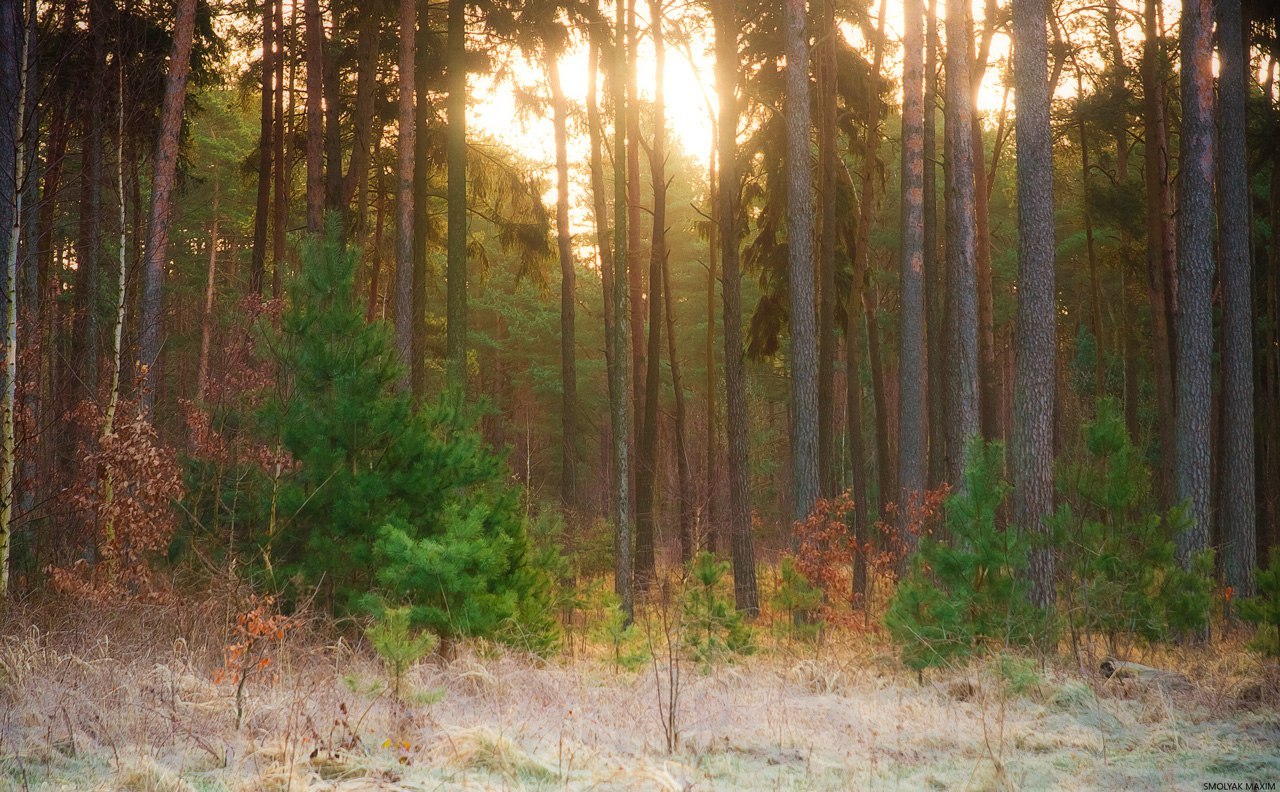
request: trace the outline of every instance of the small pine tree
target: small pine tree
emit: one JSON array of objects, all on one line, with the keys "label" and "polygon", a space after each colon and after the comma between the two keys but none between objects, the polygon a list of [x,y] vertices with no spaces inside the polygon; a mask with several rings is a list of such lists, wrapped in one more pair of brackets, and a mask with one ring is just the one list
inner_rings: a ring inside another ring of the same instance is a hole
[{"label": "small pine tree", "polygon": [[823,591],[812,585],[806,576],[799,569],[794,558],[788,554],[782,558],[779,564],[779,584],[770,601],[771,607],[785,615],[780,628],[787,639],[811,639],[817,637],[825,624],[820,615],[824,601]]},{"label": "small pine tree", "polygon": [[1173,632],[1193,630],[1203,625],[1209,602],[1209,581],[1204,559],[1197,558],[1192,572],[1184,572],[1175,558],[1175,537],[1186,525],[1186,512],[1180,506],[1164,513],[1154,509],[1150,492],[1150,471],[1140,452],[1129,440],[1119,405],[1112,399],[1103,399],[1097,404],[1096,417],[1083,428],[1083,460],[1060,466],[1058,486],[1061,504],[1052,521],[1056,545],[1069,579],[1060,597],[1074,634],[1103,635],[1113,656],[1122,653],[1121,640],[1129,635],[1148,642],[1165,641]]},{"label": "small pine tree", "polygon": [[445,639],[468,635],[522,641],[540,650],[555,645],[554,615],[546,605],[547,582],[532,563],[517,491],[510,487],[504,462],[447,401],[418,410],[398,387],[402,371],[385,322],[365,323],[365,312],[354,295],[355,253],[342,245],[333,226],[326,238],[304,244],[302,270],[292,287],[278,342],[284,379],[279,396],[267,403],[262,417],[296,462],[281,484],[278,500],[279,525],[260,538],[265,556],[291,579],[307,585],[323,584],[334,606],[350,609],[368,600],[370,591],[409,605],[413,628],[425,627]]},{"label": "small pine tree", "polygon": [[924,536],[910,572],[897,589],[885,617],[885,625],[900,648],[904,662],[914,670],[938,666],[1009,645],[1027,645],[1042,633],[1045,618],[1029,601],[1023,573],[1027,565],[1028,540],[1022,532],[997,528],[996,517],[1011,487],[1001,477],[1004,450],[999,443],[983,444],[975,440],[966,474],[966,491],[950,496],[945,505],[949,542]]},{"label": "small pine tree", "polygon": [[386,666],[390,677],[393,697],[397,702],[401,702],[401,696],[403,677],[412,665],[436,649],[439,643],[437,637],[429,631],[414,631],[410,625],[411,619],[410,608],[406,606],[382,608],[375,620],[366,630],[366,635]]},{"label": "small pine tree", "polygon": [[1272,548],[1269,557],[1269,569],[1258,569],[1256,573],[1257,596],[1240,601],[1239,612],[1242,619],[1257,626],[1257,632],[1248,646],[1266,657],[1280,658],[1280,549]]},{"label": "small pine tree", "polygon": [[754,651],[753,633],[750,627],[724,591],[725,576],[729,568],[728,562],[719,562],[710,552],[701,552],[690,562],[688,586],[683,596],[681,626],[682,638],[695,660],[702,663],[709,663],[732,654],[749,654]]}]

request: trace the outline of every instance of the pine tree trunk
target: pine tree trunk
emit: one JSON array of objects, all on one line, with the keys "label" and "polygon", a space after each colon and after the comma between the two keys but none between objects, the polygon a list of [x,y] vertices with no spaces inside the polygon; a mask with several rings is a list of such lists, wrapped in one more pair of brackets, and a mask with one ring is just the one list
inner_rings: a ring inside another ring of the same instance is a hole
[{"label": "pine tree trunk", "polygon": [[902,185],[901,207],[902,239],[900,282],[901,300],[900,325],[899,388],[900,401],[898,479],[899,530],[909,554],[913,549],[917,538],[908,530],[911,520],[911,505],[919,504],[924,490],[927,448],[925,400],[925,356],[923,182],[924,85],[923,64],[923,6],[921,0],[907,0],[904,7],[902,145],[901,173]]},{"label": "pine tree trunk", "polygon": [[253,244],[250,263],[250,292],[259,295],[263,293],[270,204],[273,117],[272,87],[274,40],[273,5],[275,0],[262,0],[262,55],[261,98],[256,207],[254,217]]},{"label": "pine tree trunk", "polygon": [[324,126],[323,105],[324,95],[323,52],[324,32],[319,0],[304,0],[304,9],[306,48],[306,161],[307,231],[314,233],[321,232],[323,225],[325,192],[323,168],[324,146]]},{"label": "pine tree trunk", "polygon": [[759,614],[759,606],[748,489],[748,462],[747,413],[739,261],[739,206],[741,186],[737,170],[737,137],[739,113],[738,84],[738,25],[737,0],[715,0],[712,7],[715,39],[716,83],[720,110],[717,128],[719,173],[718,188],[723,298],[729,491],[730,497],[728,519],[736,608],[752,616]]},{"label": "pine tree trunk", "polygon": [[413,346],[413,326],[416,318],[413,309],[414,227],[414,157],[416,138],[414,91],[416,36],[416,6],[413,0],[400,0],[399,6],[398,101],[397,162],[396,192],[397,196],[395,280],[395,329],[396,347],[403,367],[401,388],[410,392]]},{"label": "pine tree trunk", "polygon": [[966,21],[967,43],[972,57],[970,79],[973,114],[971,126],[974,182],[975,257],[978,295],[979,401],[981,430],[984,438],[995,439],[1001,436],[999,401],[999,381],[995,347],[993,279],[991,253],[990,207],[990,185],[986,177],[986,159],[984,125],[981,113],[976,110],[978,97],[987,66],[997,11],[995,3],[987,0],[981,39],[975,54],[972,26]]},{"label": "pine tree trunk", "polygon": [[28,107],[30,47],[35,25],[35,3],[30,2],[24,19],[13,3],[7,3],[0,17],[0,63],[16,77],[7,87],[15,100],[10,111],[4,112],[6,157],[0,163],[5,169],[0,176],[0,184],[8,189],[2,199],[10,206],[10,215],[7,219],[4,272],[5,278],[4,372],[3,395],[0,405],[0,551],[0,607],[7,601],[14,516],[14,497],[16,465],[16,427],[15,422],[18,338],[17,309],[19,244],[23,219],[23,191],[27,161],[27,135],[29,128],[25,117]]},{"label": "pine tree trunk", "polygon": [[1218,35],[1220,59],[1219,106],[1220,153],[1219,228],[1222,288],[1222,402],[1221,481],[1220,492],[1224,579],[1238,597],[1254,595],[1253,569],[1257,565],[1254,424],[1252,305],[1252,261],[1250,241],[1251,212],[1245,126],[1248,62],[1240,0],[1217,0]]},{"label": "pine tree trunk", "polygon": [[1209,547],[1211,470],[1210,439],[1212,396],[1211,380],[1213,335],[1212,305],[1213,269],[1213,217],[1214,163],[1212,47],[1212,0],[1183,0],[1181,27],[1181,98],[1183,107],[1178,180],[1178,258],[1176,360],[1176,495],[1180,501],[1189,501],[1191,524],[1178,538],[1178,558],[1189,569],[1194,555]]},{"label": "pine tree trunk", "polygon": [[835,450],[835,414],[834,369],[837,340],[835,332],[836,296],[835,292],[837,224],[836,200],[837,144],[836,110],[837,99],[836,38],[838,34],[835,22],[834,0],[820,0],[820,26],[817,35],[815,70],[817,74],[819,167],[821,211],[818,247],[819,294],[818,327],[818,461],[819,495],[826,498],[834,497],[838,489]]},{"label": "pine tree trunk", "polygon": [[714,552],[723,552],[725,545],[720,536],[719,526],[720,510],[718,493],[719,451],[717,440],[717,416],[716,397],[717,383],[715,349],[716,334],[715,330],[717,263],[720,241],[720,225],[717,180],[718,123],[713,112],[711,145],[708,162],[709,208],[707,293],[706,300],[707,329],[705,342],[706,382],[705,518],[699,541],[699,550],[710,549]]},{"label": "pine tree trunk", "polygon": [[273,130],[274,164],[273,246],[272,277],[272,297],[278,299],[282,293],[286,251],[286,229],[288,213],[288,196],[287,191],[288,163],[285,157],[286,122],[284,99],[284,79],[285,39],[283,19],[283,0],[275,0],[276,54],[274,58],[275,85]]},{"label": "pine tree trunk", "polygon": [[923,218],[923,250],[924,256],[928,383],[927,390],[929,454],[928,487],[938,487],[946,479],[946,448],[944,324],[945,282],[938,242],[936,109],[938,100],[937,67],[938,39],[936,6],[938,0],[928,0],[926,13],[924,126],[923,133],[924,161],[922,214]]},{"label": "pine tree trunk", "polygon": [[612,435],[616,468],[615,589],[628,622],[634,617],[632,527],[630,505],[630,484],[627,397],[627,368],[624,357],[628,346],[628,254],[627,161],[626,153],[628,92],[626,82],[627,58],[624,43],[627,29],[624,0],[616,0],[616,25],[613,68],[610,82],[614,93],[614,204],[615,222],[613,243],[614,257],[614,341],[613,392],[615,399],[612,412]]},{"label": "pine tree trunk", "polygon": [[[374,132],[374,110],[376,95],[378,54],[380,42],[378,14],[373,6],[361,6],[357,50],[357,82],[353,116],[353,133],[352,153],[347,172],[344,176],[340,203],[344,211],[348,212],[363,174],[368,171],[371,148],[371,138]],[[348,224],[355,230],[361,230],[362,218],[357,217],[354,222]]]},{"label": "pine tree trunk", "polygon": [[813,261],[813,214],[810,151],[809,43],[806,29],[806,0],[785,0],[784,15],[786,58],[786,100],[784,111],[786,130],[787,171],[787,240],[790,308],[789,313],[792,411],[791,457],[793,486],[792,515],[795,520],[806,520],[818,497],[817,342]]},{"label": "pine tree trunk", "polygon": [[[371,245],[372,250],[368,299],[366,307],[366,323],[372,323],[378,317],[379,284],[382,267],[382,254],[386,208],[386,197],[384,188],[382,167],[378,165],[376,185],[375,228]],[[415,215],[417,207],[417,198],[415,194]]]},{"label": "pine tree trunk", "polygon": [[152,417],[158,380],[157,367],[162,341],[162,299],[174,187],[195,23],[195,0],[178,0],[175,29],[160,117],[160,128],[154,161],[146,250],[143,265],[143,292],[140,315],[139,359],[144,368],[141,398],[142,407],[148,418]]},{"label": "pine tree trunk", "polygon": [[588,82],[586,103],[590,152],[590,177],[597,250],[600,260],[603,303],[606,366],[611,412],[616,409],[618,395],[613,389],[615,383],[613,368],[619,361],[614,345],[614,325],[615,321],[613,289],[614,271],[602,151],[603,145],[603,136],[597,87],[600,64],[600,48],[594,35],[590,42]]},{"label": "pine tree trunk", "polygon": [[215,183],[213,210],[213,218],[210,229],[209,238],[210,253],[206,281],[205,297],[201,325],[201,338],[197,372],[195,402],[203,405],[207,390],[210,346],[212,339],[213,317],[219,236],[218,189]]},{"label": "pine tree trunk", "polygon": [[[1104,349],[1105,345],[1102,330],[1102,300],[1094,233],[1089,184],[1091,173],[1089,153],[1089,141],[1085,121],[1082,115],[1078,120],[1077,131],[1081,154],[1081,189],[1082,217],[1086,241],[1086,254],[1090,287],[1090,331],[1094,339],[1094,399],[1105,397]],[[1084,97],[1083,78],[1079,63],[1076,63],[1077,96]]]},{"label": "pine tree trunk", "polygon": [[1175,412],[1173,340],[1173,315],[1169,308],[1172,303],[1174,284],[1169,277],[1175,258],[1169,179],[1170,157],[1167,135],[1166,105],[1163,80],[1159,66],[1162,56],[1157,24],[1160,13],[1160,0],[1144,0],[1144,40],[1141,73],[1144,97],[1144,177],[1147,195],[1147,272],[1149,305],[1152,318],[1151,337],[1157,408],[1157,426],[1160,446],[1161,500],[1168,505],[1174,503]]},{"label": "pine tree trunk", "polygon": [[[637,456],[637,509],[635,575],[637,587],[646,592],[656,578],[655,537],[655,481],[657,474],[658,403],[660,394],[663,312],[663,275],[666,253],[665,240],[667,180],[665,174],[665,111],[663,89],[665,66],[665,49],[662,35],[661,0],[650,0],[650,28],[654,43],[655,59],[654,130],[649,153],[653,200],[653,218],[648,285],[648,344],[645,358],[646,366],[644,411]],[[639,181],[633,174],[632,182]]]},{"label": "pine tree trunk", "polygon": [[416,94],[414,123],[415,131],[413,253],[410,388],[416,401],[421,402],[426,396],[427,329],[425,320],[427,303],[429,207],[432,160],[430,137],[433,114],[431,103],[432,82],[434,77],[429,52],[434,40],[431,23],[431,4],[423,3],[418,6],[414,82]]},{"label": "pine tree trunk", "polygon": [[447,282],[447,378],[450,389],[458,399],[465,396],[467,368],[467,196],[466,173],[467,164],[466,121],[467,86],[466,81],[466,0],[449,0],[447,54],[448,71],[447,188],[448,193],[446,278]]},{"label": "pine tree trunk", "polygon": [[548,75],[553,99],[557,182],[557,237],[561,274],[561,378],[562,382],[561,503],[566,508],[572,508],[576,500],[576,429],[577,397],[575,343],[575,272],[569,214],[569,179],[567,145],[567,102],[562,90],[556,53],[547,53]]},{"label": "pine tree trunk", "polygon": [[[644,321],[645,313],[643,269],[639,264],[641,257],[640,219],[642,210],[641,183],[639,152],[641,139],[638,82],[638,52],[640,33],[636,17],[636,0],[627,0],[626,71],[627,92],[632,101],[626,111],[627,160],[626,165],[628,177],[626,188],[628,219],[628,259],[631,264],[629,273],[630,329],[632,374],[632,403],[634,426],[630,428],[638,448],[643,430],[646,373]],[[640,469],[638,462],[634,472],[637,497],[639,493],[638,480]]]},{"label": "pine tree trunk", "polygon": [[[948,476],[954,489],[963,490],[969,440],[980,435],[979,392],[978,305],[975,242],[975,180],[973,150],[972,96],[967,46],[956,46],[947,48],[946,99],[946,143],[950,178],[947,191],[948,275],[948,438]],[[957,5],[946,8],[947,40],[961,42],[968,39],[968,22],[964,9]]]},{"label": "pine tree trunk", "polygon": [[[1053,509],[1053,435],[1056,337],[1055,321],[1053,196],[1052,181],[1052,138],[1049,115],[1050,87],[1047,78],[1047,45],[1045,5],[1034,0],[1015,0],[1013,10],[1014,38],[1020,43],[1015,52],[1014,71],[1018,103],[1016,125],[1019,237],[1019,256],[1014,423],[1010,456],[1013,479],[1013,525],[1042,538],[1050,531],[1046,521]],[[1029,570],[1032,602],[1044,608],[1054,603],[1055,566],[1052,546],[1039,541],[1031,548]]]}]

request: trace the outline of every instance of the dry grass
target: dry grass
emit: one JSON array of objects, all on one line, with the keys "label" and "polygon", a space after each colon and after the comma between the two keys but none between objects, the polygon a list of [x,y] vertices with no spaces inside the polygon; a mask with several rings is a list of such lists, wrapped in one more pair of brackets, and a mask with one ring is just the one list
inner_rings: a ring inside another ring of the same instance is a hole
[{"label": "dry grass", "polygon": [[1203,781],[1280,780],[1277,671],[1242,651],[1242,637],[1230,635],[1211,648],[1158,650],[1140,658],[1147,664],[1180,670],[1191,683],[1177,691],[1081,674],[1072,658],[1043,669],[1027,666],[1016,681],[991,662],[918,678],[899,667],[890,648],[873,634],[832,633],[819,646],[769,640],[758,655],[703,671],[686,666],[680,703],[681,749],[667,755],[652,667],[634,673],[616,672],[601,648],[588,646],[574,659],[545,662],[483,644],[462,644],[448,661],[435,657],[410,671],[411,691],[441,691],[397,706],[381,691],[382,667],[366,646],[315,622],[290,631],[273,651],[272,664],[246,684],[243,724],[236,730],[233,686],[214,683],[238,605],[233,597],[167,605],[80,609],[57,603],[11,607],[0,632],[0,788],[134,790],[156,792],[198,790],[637,789],[1064,789],[1196,787]]}]

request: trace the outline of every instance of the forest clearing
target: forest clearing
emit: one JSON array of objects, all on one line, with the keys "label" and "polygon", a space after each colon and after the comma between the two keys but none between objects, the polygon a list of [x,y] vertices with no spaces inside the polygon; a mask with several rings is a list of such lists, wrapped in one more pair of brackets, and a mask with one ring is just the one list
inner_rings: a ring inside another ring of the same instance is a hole
[{"label": "forest clearing", "polygon": [[[211,639],[226,611],[208,603],[111,609],[92,616],[65,614],[60,622],[7,637],[0,649],[0,673],[12,702],[4,717],[0,785],[15,790],[87,789],[174,792],[189,790],[265,790],[602,789],[606,790],[1093,789],[1204,789],[1203,783],[1273,782],[1280,777],[1280,726],[1275,671],[1248,658],[1235,638],[1197,649],[1160,652],[1145,661],[1183,670],[1169,680],[1111,679],[1058,657],[1046,667],[1017,657],[928,673],[921,681],[903,668],[881,638],[839,630],[819,644],[769,638],[757,654],[710,667],[681,662],[676,708],[677,746],[668,751],[664,727],[669,667],[665,656],[626,670],[610,662],[610,647],[581,636],[574,653],[548,662],[489,644],[459,646],[450,659],[429,659],[407,672],[405,703],[397,704],[387,689],[387,669],[365,643],[299,628],[262,655],[273,661],[245,687],[242,725],[236,728],[235,684],[219,679],[224,649]],[[28,613],[22,621],[40,623],[44,614]]]}]

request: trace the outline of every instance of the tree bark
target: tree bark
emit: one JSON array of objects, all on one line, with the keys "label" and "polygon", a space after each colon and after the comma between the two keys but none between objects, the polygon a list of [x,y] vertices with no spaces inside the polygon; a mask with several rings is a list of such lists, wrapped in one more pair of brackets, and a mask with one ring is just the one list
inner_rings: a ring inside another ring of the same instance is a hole
[{"label": "tree bark", "polygon": [[274,0],[262,0],[262,38],[263,44],[262,63],[260,126],[256,205],[254,217],[253,244],[250,263],[250,292],[261,296],[264,286],[266,251],[270,206],[273,119],[273,95],[272,82],[274,71],[272,62],[274,51]]},{"label": "tree bark", "polygon": [[305,104],[306,124],[306,153],[307,171],[306,184],[307,206],[307,230],[315,234],[322,230],[323,222],[325,194],[323,167],[324,145],[324,127],[323,104],[324,95],[323,52],[324,33],[319,0],[304,0],[304,11],[306,48],[306,100]]},{"label": "tree bark", "polygon": [[[650,28],[654,43],[655,59],[654,131],[649,153],[653,200],[653,218],[648,285],[648,344],[645,358],[646,368],[643,419],[638,447],[636,496],[637,502],[635,576],[637,587],[646,592],[656,578],[654,493],[657,470],[658,404],[660,393],[663,311],[663,273],[666,254],[665,239],[666,209],[665,138],[665,113],[663,87],[665,68],[665,50],[662,35],[661,0],[650,0]],[[631,183],[639,182],[633,174]]]},{"label": "tree bark", "polygon": [[195,23],[195,0],[178,0],[175,29],[160,117],[160,128],[154,162],[146,251],[143,263],[143,292],[140,316],[139,358],[143,369],[141,401],[142,409],[149,419],[153,417],[158,363],[162,340],[162,299],[174,187]]},{"label": "tree bark", "polygon": [[946,448],[944,324],[945,282],[938,242],[936,109],[938,97],[937,68],[937,54],[939,47],[936,10],[937,0],[928,0],[926,13],[924,126],[923,133],[924,161],[922,214],[924,226],[923,235],[927,345],[928,385],[927,389],[929,454],[928,483],[930,488],[938,487],[946,479]]},{"label": "tree bark", "polygon": [[1211,380],[1213,335],[1212,302],[1213,272],[1213,216],[1214,163],[1212,45],[1212,0],[1183,0],[1181,26],[1181,66],[1182,127],[1178,182],[1178,259],[1176,361],[1176,493],[1179,501],[1189,501],[1191,525],[1177,537],[1178,560],[1189,570],[1194,555],[1209,547],[1211,474],[1210,437],[1212,398]]},{"label": "tree bark", "polygon": [[720,111],[717,125],[719,174],[718,189],[723,299],[729,493],[728,531],[730,538],[736,609],[753,616],[760,612],[756,577],[748,487],[748,464],[747,413],[739,264],[739,206],[741,185],[737,169],[737,138],[739,111],[738,86],[738,17],[737,0],[714,0],[712,10],[715,41],[716,80]]},{"label": "tree bark", "polygon": [[467,190],[466,109],[467,95],[466,72],[466,0],[449,0],[447,53],[448,69],[447,189],[448,193],[446,278],[447,282],[447,378],[450,388],[458,399],[465,397],[467,368]]},{"label": "tree bark", "polygon": [[[638,58],[640,33],[636,17],[636,0],[627,0],[626,73],[627,91],[631,101],[626,110],[627,162],[628,256],[631,266],[629,273],[630,327],[634,422],[634,441],[638,446],[643,428],[646,373],[644,322],[645,316],[643,269],[639,264],[641,253],[640,218],[642,208],[639,151],[641,138],[638,81]],[[638,479],[641,467],[638,463],[635,470],[637,496],[639,492]]]},{"label": "tree bark", "polygon": [[624,0],[616,0],[616,23],[614,43],[614,63],[610,82],[614,93],[614,205],[615,221],[613,245],[614,253],[614,343],[613,389],[615,404],[612,413],[612,430],[617,482],[615,513],[615,590],[620,600],[620,606],[628,621],[634,618],[632,529],[630,505],[630,485],[627,398],[627,367],[624,360],[628,344],[628,267],[627,146],[627,115],[628,93],[626,82],[627,58],[625,45],[627,28]]},{"label": "tree bark", "polygon": [[275,78],[274,113],[273,123],[274,173],[272,296],[278,299],[282,293],[286,251],[286,229],[288,213],[288,196],[287,189],[288,165],[285,155],[286,121],[284,99],[285,28],[283,22],[283,0],[275,0],[275,22],[277,33],[275,37],[276,53],[273,59]]},{"label": "tree bark", "polygon": [[426,397],[427,329],[425,320],[427,300],[428,266],[428,234],[430,229],[429,202],[431,188],[430,179],[432,156],[430,141],[430,127],[433,122],[430,101],[433,76],[428,52],[434,40],[431,25],[431,4],[422,3],[418,6],[414,82],[416,94],[414,123],[415,135],[413,241],[411,345],[410,387],[414,399],[420,402]]},{"label": "tree bark", "polygon": [[[975,243],[975,180],[973,150],[972,98],[967,46],[949,46],[947,50],[946,99],[946,143],[950,177],[947,192],[948,223],[948,371],[948,477],[956,490],[963,490],[969,442],[981,433],[979,409],[978,306]],[[946,29],[948,42],[967,41],[968,20],[963,7],[953,3],[946,11]]]},{"label": "tree bark", "polygon": [[400,0],[399,7],[400,34],[398,60],[397,196],[395,282],[395,331],[396,345],[403,368],[400,388],[411,392],[411,372],[413,365],[413,328],[415,320],[413,286],[414,250],[414,158],[416,138],[414,83],[416,50],[416,6],[413,0]]},{"label": "tree bark", "polygon": [[1222,428],[1220,497],[1224,579],[1238,597],[1254,595],[1253,569],[1257,565],[1255,476],[1252,307],[1252,259],[1250,245],[1251,213],[1245,125],[1248,62],[1240,0],[1217,0],[1220,65],[1219,100],[1220,159],[1219,224],[1222,289]]},{"label": "tree bark", "polygon": [[[1052,138],[1049,113],[1050,87],[1047,78],[1046,6],[1036,0],[1013,0],[1014,37],[1018,44],[1014,54],[1014,73],[1018,104],[1016,127],[1019,239],[1018,256],[1019,267],[1018,288],[1014,422],[1011,451],[1014,525],[1042,539],[1050,532],[1047,522],[1053,507],[1053,434],[1056,338],[1055,319],[1053,195],[1052,182]],[[1041,607],[1051,607],[1054,601],[1055,570],[1053,548],[1046,542],[1036,542],[1030,551],[1029,568],[1032,602]]]},{"label": "tree bark", "polygon": [[1174,502],[1175,412],[1172,302],[1174,285],[1168,274],[1174,270],[1175,252],[1169,181],[1169,155],[1164,84],[1160,73],[1161,47],[1157,25],[1160,14],[1160,0],[1144,0],[1144,39],[1141,71],[1144,99],[1144,178],[1147,195],[1147,268],[1148,294],[1152,320],[1152,352],[1157,408],[1157,426],[1160,446],[1161,500],[1169,506]]},{"label": "tree bark", "polygon": [[816,44],[817,56],[815,63],[818,102],[819,192],[821,202],[820,229],[818,244],[819,300],[817,335],[818,345],[818,373],[817,390],[818,412],[818,462],[819,496],[832,498],[837,492],[837,476],[835,452],[835,422],[834,369],[837,340],[835,332],[836,296],[835,292],[837,224],[836,200],[837,144],[836,112],[837,90],[836,46],[838,33],[835,22],[834,0],[820,0],[818,16],[820,21]]},{"label": "tree bark", "polygon": [[794,520],[806,520],[818,496],[817,343],[813,262],[813,210],[811,190],[812,178],[810,156],[809,42],[805,27],[807,13],[805,0],[785,0],[784,11],[786,59],[786,103],[785,108],[787,172],[787,197],[786,214],[790,311],[789,311],[792,413],[791,417],[792,515]]},{"label": "tree bark", "polygon": [[900,401],[898,479],[899,532],[909,554],[913,550],[917,537],[909,529],[912,517],[911,505],[919,505],[924,490],[927,446],[925,400],[926,375],[925,358],[923,179],[924,175],[923,142],[924,127],[923,6],[921,0],[908,0],[904,5],[902,145],[901,173],[902,185],[901,207],[902,241],[900,280],[901,301],[900,326],[899,395]]},{"label": "tree bark", "polygon": [[562,89],[556,52],[547,52],[548,74],[553,99],[557,184],[557,207],[556,216],[558,249],[561,274],[561,378],[562,382],[561,439],[561,503],[566,508],[573,508],[576,500],[576,428],[577,396],[575,342],[575,275],[569,214],[569,179],[567,145],[567,103]]}]

